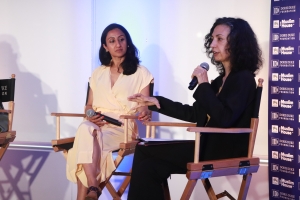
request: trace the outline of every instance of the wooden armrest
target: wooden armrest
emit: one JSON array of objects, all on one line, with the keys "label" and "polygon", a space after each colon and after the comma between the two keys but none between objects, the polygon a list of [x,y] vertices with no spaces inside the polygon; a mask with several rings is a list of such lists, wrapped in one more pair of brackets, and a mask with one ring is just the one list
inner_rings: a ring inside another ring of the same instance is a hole
[{"label": "wooden armrest", "polygon": [[123,149],[134,149],[138,142],[139,144],[139,141],[138,140],[134,140],[126,143],[120,143],[120,148]]},{"label": "wooden armrest", "polygon": [[187,169],[193,171],[202,171],[204,165],[213,165],[213,167],[214,169],[230,167],[234,167],[239,166],[240,162],[243,161],[249,161],[249,165],[259,165],[260,159],[257,157],[250,158],[246,157],[240,157],[240,158],[222,159],[218,160],[202,161],[198,163],[187,163]]},{"label": "wooden armrest", "polygon": [[8,110],[0,109],[0,112],[3,113],[3,112],[6,113],[11,113],[11,110]]},{"label": "wooden armrest", "polygon": [[86,117],[86,115],[85,114],[71,113],[51,113],[51,116],[62,117]]},{"label": "wooden armrest", "polygon": [[249,133],[253,131],[251,128],[221,128],[205,127],[190,127],[186,130],[190,132],[211,133]]},{"label": "wooden armrest", "polygon": [[52,146],[62,145],[63,144],[70,143],[74,142],[75,137],[69,137],[71,138],[67,138],[52,140],[51,142]]},{"label": "wooden armrest", "polygon": [[149,122],[145,122],[143,123],[147,126],[167,126],[182,127],[194,127],[197,125],[193,123],[189,123],[175,122],[165,122],[151,121],[147,121]]},{"label": "wooden armrest", "polygon": [[138,119],[138,116],[132,115],[120,115],[120,119]]}]

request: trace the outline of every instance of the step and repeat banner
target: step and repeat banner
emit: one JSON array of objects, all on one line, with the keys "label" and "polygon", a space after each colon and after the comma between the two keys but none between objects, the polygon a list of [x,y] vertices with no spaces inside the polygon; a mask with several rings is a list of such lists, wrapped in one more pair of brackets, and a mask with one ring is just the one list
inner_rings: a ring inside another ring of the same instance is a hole
[{"label": "step and repeat banner", "polygon": [[269,97],[269,122],[268,126],[269,163],[269,189],[270,199],[277,199],[300,200],[300,122],[300,0],[272,0],[271,6],[270,35],[270,44]]}]

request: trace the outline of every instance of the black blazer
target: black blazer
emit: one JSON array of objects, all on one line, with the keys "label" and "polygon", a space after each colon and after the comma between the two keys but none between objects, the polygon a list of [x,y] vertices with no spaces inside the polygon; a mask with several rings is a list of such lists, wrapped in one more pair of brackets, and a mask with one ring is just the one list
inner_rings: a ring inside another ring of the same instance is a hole
[{"label": "black blazer", "polygon": [[[203,83],[199,85],[193,95],[195,101],[192,106],[173,101],[161,96],[156,96],[162,109],[157,109],[156,106],[149,106],[149,109],[178,119],[190,122],[197,123],[197,126],[218,127],[222,128],[231,127],[238,127],[249,128],[253,111],[256,87],[254,76],[250,71],[244,70],[237,72],[231,72],[227,78],[220,93],[218,94],[219,89],[222,85],[222,77],[220,76],[215,79],[211,84],[207,83]],[[247,156],[248,149],[249,133],[241,134],[233,134],[209,133],[201,135],[200,160],[209,160]]]}]

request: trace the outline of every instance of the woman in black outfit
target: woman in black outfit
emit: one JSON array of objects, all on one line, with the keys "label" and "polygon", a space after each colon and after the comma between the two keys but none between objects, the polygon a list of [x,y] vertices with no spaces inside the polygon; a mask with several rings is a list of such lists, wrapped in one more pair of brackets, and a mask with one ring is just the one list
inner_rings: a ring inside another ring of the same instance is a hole
[{"label": "woman in black outfit", "polygon": [[[227,18],[223,17],[216,20],[210,31],[205,37],[205,43],[206,53],[216,67],[220,75],[210,84],[208,81],[207,71],[199,66],[192,72],[192,77],[197,77],[198,81],[198,86],[193,95],[195,101],[192,106],[170,100],[161,96],[149,97],[139,94],[134,95],[128,98],[131,101],[139,102],[139,106],[149,105],[149,109],[182,120],[195,123],[200,127],[202,126],[223,128],[232,127],[249,127],[254,104],[256,86],[255,75],[262,65],[261,51],[258,44],[255,34],[248,23],[244,20],[239,18]],[[166,145],[148,146],[137,145],[133,163],[132,175],[128,197],[129,200],[157,200],[164,199],[163,191],[161,184],[172,174],[186,173],[186,164],[193,161],[194,143],[179,143]],[[200,148],[200,161],[247,156],[248,146],[249,134],[215,134],[202,134]]]}]

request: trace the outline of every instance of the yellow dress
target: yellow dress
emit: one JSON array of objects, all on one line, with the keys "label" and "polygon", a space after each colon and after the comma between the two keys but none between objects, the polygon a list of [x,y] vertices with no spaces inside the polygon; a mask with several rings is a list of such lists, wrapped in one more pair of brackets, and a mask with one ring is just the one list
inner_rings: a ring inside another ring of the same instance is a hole
[{"label": "yellow dress", "polygon": [[[85,120],[79,126],[77,130],[74,143],[73,148],[69,150],[67,158],[67,165],[66,169],[67,177],[70,181],[77,183],[77,176],[84,186],[88,187],[87,182],[87,178],[82,167],[82,163],[92,163],[93,147],[93,138],[92,134],[95,129],[97,130],[97,138],[99,143],[101,154],[100,167],[100,171],[96,178],[102,183],[115,169],[112,155],[112,151],[119,148],[119,143],[124,141],[124,128],[109,124],[105,125],[100,128],[89,121]],[[138,93],[150,83],[153,79],[153,77],[149,71],[143,66],[139,65],[137,71],[133,74],[128,76],[121,74],[119,76],[113,87],[111,87],[110,74],[110,67],[102,66],[95,69],[90,79],[90,87],[93,92],[93,108],[95,111],[99,111],[103,114],[118,120],[120,115],[129,114],[135,115],[137,111],[131,110],[137,103],[126,100],[128,96]],[[129,124],[129,134],[128,138],[134,138],[138,135],[137,126],[135,120],[132,120]]]}]

